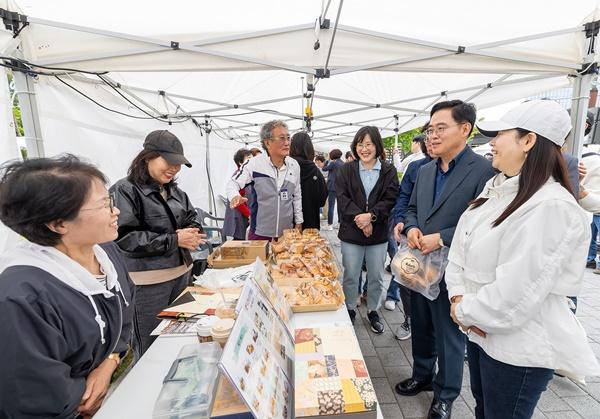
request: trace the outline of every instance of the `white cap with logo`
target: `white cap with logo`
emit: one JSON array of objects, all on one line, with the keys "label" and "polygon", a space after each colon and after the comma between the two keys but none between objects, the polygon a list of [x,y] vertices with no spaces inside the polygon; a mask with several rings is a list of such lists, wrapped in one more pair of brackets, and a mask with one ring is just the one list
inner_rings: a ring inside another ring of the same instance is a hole
[{"label": "white cap with logo", "polygon": [[510,111],[497,121],[483,121],[476,123],[477,127],[482,134],[488,137],[495,137],[499,131],[514,129],[519,128],[533,132],[548,139],[559,146],[563,145],[572,127],[571,123],[571,119],[567,111],[557,103],[551,100],[533,100],[521,104]]}]

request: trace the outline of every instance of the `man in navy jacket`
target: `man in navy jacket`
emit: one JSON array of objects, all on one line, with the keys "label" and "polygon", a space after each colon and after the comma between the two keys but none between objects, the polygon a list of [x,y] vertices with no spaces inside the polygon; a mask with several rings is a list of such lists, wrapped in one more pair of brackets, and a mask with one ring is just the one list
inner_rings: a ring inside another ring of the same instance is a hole
[{"label": "man in navy jacket", "polygon": [[[406,214],[404,229],[410,247],[420,249],[424,254],[432,252],[444,246],[450,246],[458,220],[471,201],[479,195],[488,179],[495,174],[489,161],[473,152],[466,144],[475,122],[476,114],[474,106],[458,100],[439,102],[432,108],[431,119],[427,134],[432,151],[438,158],[420,168]],[[429,412],[428,418],[450,418],[453,400],[461,393],[465,345],[465,337],[450,317],[450,306],[445,281],[441,280],[439,297],[432,302],[417,292],[411,292],[413,372],[412,377],[397,384],[395,389],[400,395],[411,396],[424,391],[434,391],[434,397]],[[439,369],[436,374],[436,360]]]},{"label": "man in navy jacket", "polygon": [[[389,240],[394,243],[393,253],[389,254],[392,259],[397,251],[397,243],[401,241],[400,234],[404,227],[406,212],[419,170],[424,165],[428,163],[432,160],[431,153],[431,149],[425,137],[425,134],[421,134],[424,138],[422,146],[424,157],[410,163],[403,174],[400,186],[400,192],[398,196],[390,218],[391,228],[391,236]],[[397,302],[401,300],[404,317],[403,323],[399,325],[393,335],[399,340],[406,340],[411,337],[410,316],[411,318],[410,290],[397,282],[393,279],[393,276],[387,291],[386,300],[384,307],[389,310],[395,308]],[[394,234],[394,229],[398,224],[402,224],[396,229],[399,233]],[[429,126],[427,125],[423,128],[424,132]],[[388,244],[388,253],[390,247]]]}]

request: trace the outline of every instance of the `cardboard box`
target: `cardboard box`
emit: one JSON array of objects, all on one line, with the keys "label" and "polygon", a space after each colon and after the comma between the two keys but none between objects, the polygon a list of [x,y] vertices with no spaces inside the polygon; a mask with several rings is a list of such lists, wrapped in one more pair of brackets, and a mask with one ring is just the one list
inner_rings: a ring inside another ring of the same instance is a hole
[{"label": "cardboard box", "polygon": [[222,259],[226,260],[231,259],[246,259],[255,260],[258,256],[261,260],[266,261],[268,254],[268,241],[264,240],[250,241],[239,241],[234,240],[230,241],[227,241],[220,246]]},{"label": "cardboard box", "polygon": [[213,252],[208,258],[207,260],[209,267],[216,269],[230,268],[242,266],[251,264],[256,261],[256,257],[252,259],[223,259],[221,253],[221,247],[219,247],[213,251]]}]

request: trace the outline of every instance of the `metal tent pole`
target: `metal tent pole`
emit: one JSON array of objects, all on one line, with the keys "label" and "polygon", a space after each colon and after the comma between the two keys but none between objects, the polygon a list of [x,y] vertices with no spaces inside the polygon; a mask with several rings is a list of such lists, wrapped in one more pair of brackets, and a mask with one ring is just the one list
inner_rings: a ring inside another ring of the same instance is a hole
[{"label": "metal tent pole", "polygon": [[584,138],[584,135],[591,83],[594,73],[577,76],[573,88],[573,94],[571,110],[571,116],[573,128],[565,144],[566,151],[579,158],[582,154]]},{"label": "metal tent pole", "polygon": [[394,149],[398,150],[398,146],[399,128],[399,117],[396,113],[396,115],[394,115],[395,125],[395,129],[394,127],[395,134]]},{"label": "metal tent pole", "polygon": [[28,157],[42,157],[45,155],[43,141],[39,119],[39,113],[35,93],[35,88],[32,77],[20,71],[14,71],[13,73],[16,91],[15,93],[19,98],[19,106],[21,110],[21,115],[25,136]]},{"label": "metal tent pole", "polygon": [[589,101],[589,95],[592,79],[597,76],[599,68],[597,62],[595,62],[595,42],[600,30],[600,21],[594,21],[585,24],[585,33],[588,49],[587,54],[584,59],[582,68],[576,76],[573,88],[573,93],[571,110],[572,128],[571,133],[568,137],[565,146],[566,150],[575,156],[580,158],[582,154],[587,113]]}]

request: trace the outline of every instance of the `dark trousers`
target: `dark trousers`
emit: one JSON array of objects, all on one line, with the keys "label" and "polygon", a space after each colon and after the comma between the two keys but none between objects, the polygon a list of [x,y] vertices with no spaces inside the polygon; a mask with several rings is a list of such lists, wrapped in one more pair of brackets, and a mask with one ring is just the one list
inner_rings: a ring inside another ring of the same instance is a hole
[{"label": "dark trousers", "polygon": [[411,290],[395,281],[393,274],[388,287],[386,296],[386,300],[393,300],[397,302],[402,301],[403,311],[406,317],[411,317]]},{"label": "dark trousers", "polygon": [[[445,280],[440,283],[440,294],[436,300],[431,301],[416,292],[411,292],[411,305],[412,349],[414,362],[413,369],[413,379],[423,382],[433,381],[434,396],[438,399],[448,402],[453,402],[458,396],[461,390],[464,364],[465,336],[450,317],[450,305]],[[435,374],[436,360],[439,370]]]},{"label": "dark trousers", "polygon": [[156,316],[164,309],[169,306],[190,283],[191,275],[191,270],[183,275],[172,280],[163,283],[148,285],[136,286],[135,314],[137,325],[137,339],[134,340],[134,348],[137,358],[141,357],[155,340],[157,336],[150,336],[150,334],[158,325],[160,321]]},{"label": "dark trousers", "polygon": [[328,224],[331,225],[333,224],[334,216],[334,212],[336,200],[336,192],[334,191],[329,190],[328,195]]},{"label": "dark trousers", "polygon": [[490,357],[476,343],[468,342],[467,346],[469,365],[471,389],[476,402],[475,412],[476,418],[495,419],[527,419],[531,418],[542,393],[546,388],[553,375],[553,370],[544,368],[520,367],[500,362]]}]

